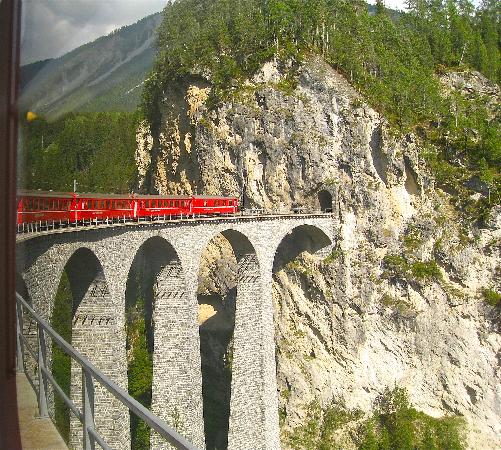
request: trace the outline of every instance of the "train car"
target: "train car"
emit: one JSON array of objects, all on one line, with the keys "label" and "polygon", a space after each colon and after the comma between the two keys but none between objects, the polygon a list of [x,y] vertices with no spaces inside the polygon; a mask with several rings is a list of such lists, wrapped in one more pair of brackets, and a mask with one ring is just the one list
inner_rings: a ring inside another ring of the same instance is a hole
[{"label": "train car", "polygon": [[66,193],[47,191],[19,191],[17,195],[17,225],[32,223],[43,222],[66,222],[71,221],[71,212],[76,203],[76,195],[72,193]]},{"label": "train car", "polygon": [[86,194],[33,191],[19,191],[17,221],[18,225],[33,223],[44,224],[99,222],[111,220],[138,220],[142,218],[170,218],[184,216],[234,214],[238,212],[238,197],[208,196],[172,196],[124,194],[120,195],[110,194]]},{"label": "train car", "polygon": [[86,221],[124,219],[137,218],[138,214],[136,202],[132,196],[128,194],[75,194],[76,200],[74,207],[71,212],[72,222]]},{"label": "train car", "polygon": [[134,195],[134,200],[137,204],[137,217],[168,217],[186,215],[191,214],[192,197],[188,196],[172,196],[150,195]]},{"label": "train car", "polygon": [[238,197],[207,196],[192,196],[192,213],[196,214],[209,215],[213,214],[217,215],[228,214],[234,214],[238,212]]}]

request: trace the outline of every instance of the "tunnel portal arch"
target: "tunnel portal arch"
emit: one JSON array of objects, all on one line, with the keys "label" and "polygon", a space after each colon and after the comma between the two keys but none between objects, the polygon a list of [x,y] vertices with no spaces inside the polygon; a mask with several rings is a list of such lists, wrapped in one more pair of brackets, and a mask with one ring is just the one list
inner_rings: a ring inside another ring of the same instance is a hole
[{"label": "tunnel portal arch", "polygon": [[331,213],[333,212],[333,197],[332,193],[328,190],[327,189],[323,189],[318,192],[317,196],[319,205],[322,212]]}]

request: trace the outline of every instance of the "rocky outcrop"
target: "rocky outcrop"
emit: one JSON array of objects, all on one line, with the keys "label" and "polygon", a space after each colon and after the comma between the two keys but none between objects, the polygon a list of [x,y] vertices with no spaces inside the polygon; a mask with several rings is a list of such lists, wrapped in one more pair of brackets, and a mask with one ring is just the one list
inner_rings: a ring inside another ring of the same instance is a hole
[{"label": "rocky outcrop", "polygon": [[[463,228],[447,194],[435,189],[433,179],[419,157],[419,141],[414,135],[397,136],[378,112],[371,108],[345,78],[316,56],[307,58],[293,78],[290,69],[270,61],[253,79],[227,92],[227,98],[215,103],[207,82],[193,81],[172,86],[162,105],[160,132],[149,136],[144,123],[138,155],[140,182],[144,189],[164,193],[193,193],[239,195],[245,208],[262,208],[275,211],[289,211],[296,206],[319,210],[325,190],[330,193],[341,226],[334,252],[326,258],[304,254],[274,275],[278,377],[283,421],[284,447],[288,447],[286,435],[306,420],[308,405],[315,401],[326,407],[333,402],[370,412],[374,399],[388,387],[405,386],[415,407],[433,416],[462,415],[467,419],[471,449],[499,448],[501,432],[501,343],[499,310],[485,303],[480,292],[485,288],[501,291],[501,210],[495,208],[485,229]],[[218,273],[234,271],[234,264],[216,263],[209,256],[202,271],[201,293],[227,290]],[[223,245],[214,244],[213,254],[228,254]]]}]

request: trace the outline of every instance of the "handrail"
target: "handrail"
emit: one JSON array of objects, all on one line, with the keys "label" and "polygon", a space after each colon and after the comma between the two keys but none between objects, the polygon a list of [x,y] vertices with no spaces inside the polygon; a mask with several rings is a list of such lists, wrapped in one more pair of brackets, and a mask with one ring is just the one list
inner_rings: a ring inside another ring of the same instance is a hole
[{"label": "handrail", "polygon": [[24,346],[28,343],[22,333],[23,313],[25,309],[38,326],[37,336],[39,353],[36,357],[30,350],[30,354],[35,360],[39,368],[38,372],[39,382],[37,392],[40,416],[47,416],[47,392],[46,388],[47,382],[51,383],[59,394],[65,393],[50,373],[45,364],[45,333],[68,355],[82,367],[83,412],[65,395],[60,396],[82,424],[84,437],[83,442],[85,450],[94,449],[96,441],[104,450],[109,448],[94,426],[94,379],[98,382],[133,413],[145,422],[168,442],[179,449],[188,450],[197,450],[194,446],[165,422],[153,414],[124,390],[112,381],[68,343],[16,292],[18,348],[18,370],[24,370]]}]

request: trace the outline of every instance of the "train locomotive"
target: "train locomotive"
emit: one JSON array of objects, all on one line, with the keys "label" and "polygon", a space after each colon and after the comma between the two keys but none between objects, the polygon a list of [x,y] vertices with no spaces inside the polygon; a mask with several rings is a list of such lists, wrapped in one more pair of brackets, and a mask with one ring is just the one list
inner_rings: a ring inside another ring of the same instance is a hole
[{"label": "train locomotive", "polygon": [[87,223],[109,221],[152,219],[206,216],[232,215],[238,213],[239,203],[237,197],[212,196],[203,196],[199,195],[183,196],[144,195],[132,194],[91,194],[33,191],[19,191],[17,197],[17,222],[18,228],[26,224],[49,224],[54,225]]}]

